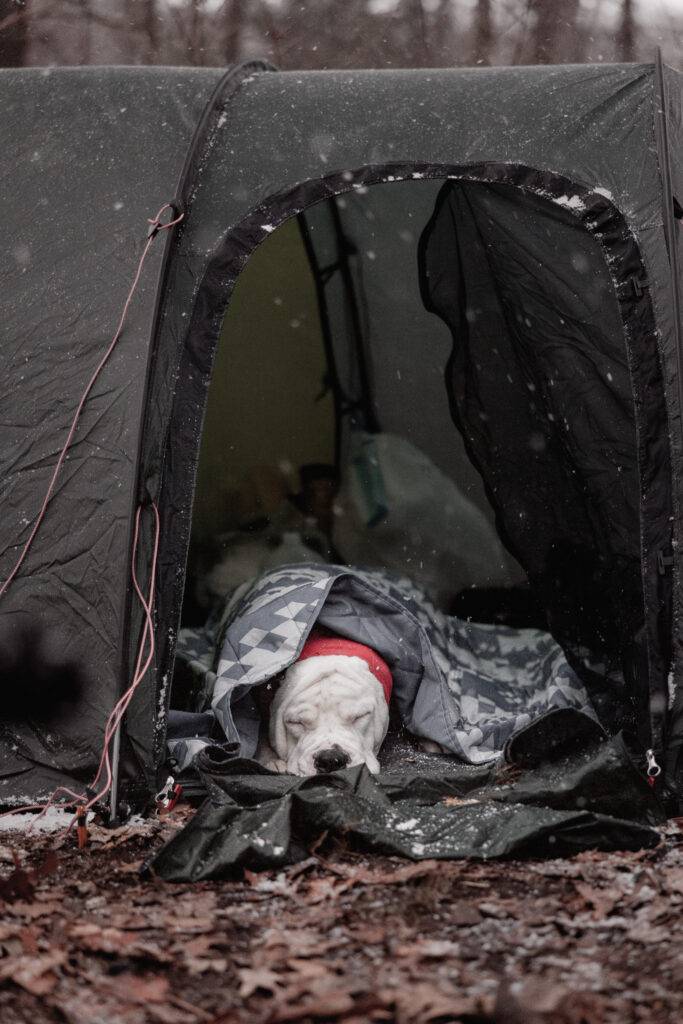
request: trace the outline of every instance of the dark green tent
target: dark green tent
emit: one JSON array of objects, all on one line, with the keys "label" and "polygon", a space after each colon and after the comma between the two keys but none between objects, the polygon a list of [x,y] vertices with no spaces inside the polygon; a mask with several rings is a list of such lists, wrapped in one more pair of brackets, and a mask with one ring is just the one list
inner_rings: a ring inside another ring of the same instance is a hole
[{"label": "dark green tent", "polygon": [[[10,716],[0,727],[0,801],[10,804],[45,797],[61,782],[83,787],[98,766],[108,714],[130,684],[143,631],[143,613],[131,580],[136,511],[142,509],[136,569],[143,594],[149,585],[154,549],[154,504],[161,521],[156,583],[154,658],[125,716],[116,757],[121,793],[140,804],[158,789],[207,395],[223,323],[231,324],[217,358],[254,348],[258,380],[288,388],[285,369],[225,314],[238,278],[261,243],[264,251],[294,217],[315,292],[317,347],[333,396],[331,459],[339,458],[353,409],[369,429],[407,436],[451,477],[471,473],[460,442],[480,474],[501,536],[528,578],[555,636],[579,665],[609,731],[626,725],[663,770],[656,783],[673,796],[682,792],[681,581],[675,554],[683,521],[683,388],[678,261],[683,175],[682,77],[669,68],[647,64],[401,71],[279,72],[255,61],[231,70],[172,68],[29,69],[1,71],[3,245],[2,581],[10,574],[35,522],[79,400],[114,335],[146,241],[147,221],[169,202],[161,220],[183,219],[154,239],[119,341],[89,394],[46,514],[22,566],[0,600],[0,615],[10,631],[27,617],[52,636],[86,679],[80,699],[48,726]],[[418,287],[406,288],[401,268],[410,262]],[[256,391],[245,399],[246,414],[261,401]],[[293,381],[306,372],[292,362]]]}]

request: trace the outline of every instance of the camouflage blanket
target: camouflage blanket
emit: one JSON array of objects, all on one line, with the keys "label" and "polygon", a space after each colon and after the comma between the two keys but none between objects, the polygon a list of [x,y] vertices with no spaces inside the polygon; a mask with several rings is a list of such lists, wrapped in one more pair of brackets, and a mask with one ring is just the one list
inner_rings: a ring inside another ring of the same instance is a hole
[{"label": "camouflage blanket", "polygon": [[[258,739],[259,715],[254,688],[284,670],[296,660],[314,624],[375,649],[392,668],[394,701],[406,728],[414,735],[440,743],[465,762],[478,765],[498,759],[511,736],[553,708],[570,707],[596,718],[583,684],[566,661],[565,654],[549,634],[538,630],[473,623],[444,615],[413,582],[381,571],[318,564],[299,564],[277,568],[237,588],[221,613],[202,630],[180,630],[176,657],[196,676],[196,711],[206,713],[198,718],[218,728],[223,739],[237,744],[241,756],[253,757]],[[170,753],[182,770],[210,740],[207,734],[169,739]]]}]

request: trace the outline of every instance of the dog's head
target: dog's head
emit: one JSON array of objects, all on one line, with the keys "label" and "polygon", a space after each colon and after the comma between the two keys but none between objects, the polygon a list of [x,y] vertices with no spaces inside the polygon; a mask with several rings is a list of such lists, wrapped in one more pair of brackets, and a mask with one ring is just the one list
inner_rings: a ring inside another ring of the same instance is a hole
[{"label": "dog's head", "polygon": [[377,754],[386,734],[389,722],[388,696],[390,692],[391,678],[386,665],[376,656],[372,658],[350,654],[306,654],[288,669],[271,705],[269,733],[271,746],[287,772],[298,775],[317,774],[364,763],[373,774],[379,771]]}]

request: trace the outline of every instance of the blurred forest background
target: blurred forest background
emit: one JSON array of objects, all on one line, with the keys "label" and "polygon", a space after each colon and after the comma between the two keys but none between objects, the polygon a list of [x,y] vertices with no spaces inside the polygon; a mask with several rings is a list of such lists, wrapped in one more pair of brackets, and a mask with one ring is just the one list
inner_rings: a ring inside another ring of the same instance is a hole
[{"label": "blurred forest background", "polygon": [[265,57],[282,69],[449,66],[652,60],[656,46],[661,46],[665,60],[678,68],[683,62],[683,0],[0,0],[0,66],[39,66],[103,64],[150,64],[224,66],[248,57]]}]

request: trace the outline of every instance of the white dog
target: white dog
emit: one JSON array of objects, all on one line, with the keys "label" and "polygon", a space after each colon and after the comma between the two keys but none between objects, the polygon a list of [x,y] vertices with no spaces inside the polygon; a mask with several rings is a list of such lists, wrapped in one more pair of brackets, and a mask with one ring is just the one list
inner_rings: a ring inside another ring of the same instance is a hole
[{"label": "white dog", "polygon": [[388,666],[375,652],[365,646],[335,637],[315,637],[307,642],[298,661],[288,668],[271,704],[268,734],[270,746],[261,745],[255,757],[272,770],[298,775],[314,775],[364,763],[372,773],[379,773],[377,754],[386,735],[389,722],[389,702],[392,681]]}]

